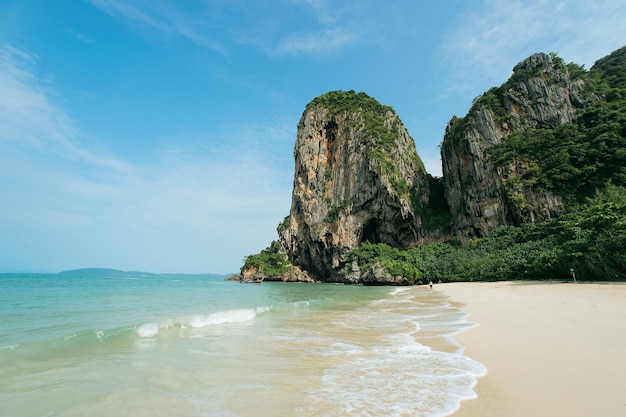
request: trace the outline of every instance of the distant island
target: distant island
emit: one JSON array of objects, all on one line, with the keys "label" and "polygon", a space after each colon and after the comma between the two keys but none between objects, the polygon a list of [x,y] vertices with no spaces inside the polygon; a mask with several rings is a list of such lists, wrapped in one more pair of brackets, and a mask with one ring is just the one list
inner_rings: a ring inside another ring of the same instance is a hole
[{"label": "distant island", "polygon": [[210,278],[224,278],[229,276],[232,274],[221,274],[205,273],[195,274],[173,273],[162,274],[140,271],[126,271],[109,268],[82,268],[78,269],[68,270],[57,273],[60,275],[91,276],[139,276],[137,275],[146,276],[160,276],[164,275],[171,276],[200,276]]},{"label": "distant island", "polygon": [[142,272],[124,271],[115,269],[107,268],[79,268],[81,269],[76,269],[59,272],[59,275],[114,275],[112,276],[119,275],[119,276],[133,274],[140,274],[155,275],[147,272]]},{"label": "distant island", "polygon": [[476,98],[466,116],[450,118],[441,146],[443,178],[435,178],[426,172],[411,136],[391,106],[381,104],[363,92],[332,91],[311,100],[299,121],[294,151],[295,167],[291,208],[288,216],[277,226],[278,238],[260,253],[247,256],[240,271],[242,278],[287,281],[315,281],[377,285],[406,285],[435,280],[450,281],[536,279],[626,280],[626,46],[600,59],[588,70],[576,63],[566,63],[556,54],[536,53],[515,66],[509,80]]}]

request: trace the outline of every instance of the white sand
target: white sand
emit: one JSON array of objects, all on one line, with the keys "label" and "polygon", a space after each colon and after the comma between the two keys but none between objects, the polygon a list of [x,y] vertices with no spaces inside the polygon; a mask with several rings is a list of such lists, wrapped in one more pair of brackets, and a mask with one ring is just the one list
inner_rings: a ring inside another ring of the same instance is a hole
[{"label": "white sand", "polygon": [[488,370],[487,376],[481,377],[475,389],[479,398],[462,402],[461,408],[453,417],[486,417],[490,416],[525,417],[559,416],[578,417],[626,417],[626,284],[550,283],[456,283],[436,285],[436,290],[443,292],[470,314],[469,320],[480,325],[458,335],[457,339],[466,349],[466,355],[484,364]]}]

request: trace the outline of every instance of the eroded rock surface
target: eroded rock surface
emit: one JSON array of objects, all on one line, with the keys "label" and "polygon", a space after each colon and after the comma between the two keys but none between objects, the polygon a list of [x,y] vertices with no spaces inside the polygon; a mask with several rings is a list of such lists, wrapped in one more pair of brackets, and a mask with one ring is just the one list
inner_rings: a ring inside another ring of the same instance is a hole
[{"label": "eroded rock surface", "polygon": [[518,225],[524,223],[545,220],[564,213],[563,198],[548,191],[534,191],[509,180],[521,177],[529,167],[519,160],[496,169],[488,157],[487,150],[494,145],[501,143],[504,137],[516,131],[534,128],[551,128],[575,120],[586,105],[583,93],[583,80],[571,78],[561,59],[545,54],[535,54],[517,65],[510,80],[501,87],[492,89],[475,101],[467,116],[461,119],[455,117],[448,124],[441,150],[446,198],[452,212],[454,235],[462,241],[485,236],[500,225]]},{"label": "eroded rock surface", "polygon": [[[414,143],[400,120],[390,107],[382,105],[363,93],[345,92],[330,92],[312,101],[307,107],[299,123],[295,149],[295,173],[291,207],[288,224],[279,238],[291,262],[323,281],[347,282],[345,274],[339,272],[345,265],[347,252],[365,241],[388,244],[405,250],[425,241],[421,219],[415,210],[428,202],[428,176],[416,152]],[[348,282],[360,282],[358,277]]]}]

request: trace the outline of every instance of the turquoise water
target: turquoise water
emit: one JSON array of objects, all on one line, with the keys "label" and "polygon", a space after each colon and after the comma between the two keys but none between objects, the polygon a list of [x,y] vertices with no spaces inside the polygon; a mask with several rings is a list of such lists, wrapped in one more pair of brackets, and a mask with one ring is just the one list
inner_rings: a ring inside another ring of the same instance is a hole
[{"label": "turquoise water", "polygon": [[0,274],[0,415],[5,417],[56,416],[438,416],[450,415],[464,398],[472,398],[475,379],[486,371],[482,365],[465,356],[453,335],[469,327],[465,313],[451,305],[445,296],[426,287],[401,288],[306,284],[265,283],[261,285],[247,285],[206,276],[191,275],[111,274],[103,273],[79,275],[33,274]]}]

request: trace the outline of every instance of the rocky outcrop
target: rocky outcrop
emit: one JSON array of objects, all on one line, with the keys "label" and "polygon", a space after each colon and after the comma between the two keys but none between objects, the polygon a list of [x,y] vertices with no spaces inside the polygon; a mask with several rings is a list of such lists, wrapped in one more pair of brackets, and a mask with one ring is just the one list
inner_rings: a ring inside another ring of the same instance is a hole
[{"label": "rocky outcrop", "polygon": [[[414,143],[399,118],[390,107],[382,105],[366,94],[351,92],[330,92],[315,99],[307,106],[299,123],[295,149],[295,173],[291,208],[288,222],[280,233],[280,240],[292,264],[306,270],[317,280],[358,283],[365,280],[352,274],[348,279],[344,268],[348,251],[359,246],[361,242],[384,243],[397,248],[406,249],[426,241],[418,208],[427,204],[429,195],[428,178],[423,165],[416,152]],[[375,282],[378,278],[374,274],[370,279]]]},{"label": "rocky outcrop", "polygon": [[376,263],[362,272],[356,262],[353,262],[344,269],[345,273],[344,277],[346,283],[354,284],[361,283],[365,285],[398,285],[400,286],[413,285],[416,283],[400,275],[392,275],[384,266],[379,263]]},{"label": "rocky outcrop", "polygon": [[580,79],[572,79],[562,60],[554,55],[535,54],[517,65],[510,80],[499,88],[493,88],[475,101],[466,117],[461,119],[454,117],[447,126],[441,149],[446,198],[452,214],[455,236],[463,241],[485,236],[500,225],[516,225],[543,220],[562,214],[564,209],[562,197],[547,191],[534,191],[522,185],[517,181],[529,168],[523,161],[515,161],[496,168],[488,156],[488,148],[502,142],[505,137],[513,132],[533,128],[551,128],[576,119],[587,104],[583,94],[584,82]]},{"label": "rocky outcrop", "polygon": [[[415,150],[414,142],[391,107],[382,105],[362,92],[333,92],[322,95],[307,105],[299,123],[295,147],[295,173],[290,214],[278,229],[279,241],[258,255],[247,257],[241,275],[287,281],[318,281],[376,285],[404,285],[412,283],[405,277],[393,275],[390,271],[405,271],[395,264],[377,260],[348,262],[348,253],[365,242],[384,243],[394,248],[405,249],[428,243],[454,240],[466,243],[472,239],[486,236],[500,226],[537,222],[559,216],[564,213],[564,197],[548,190],[557,190],[570,198],[575,195],[566,186],[581,177],[561,174],[585,169],[585,164],[595,167],[593,158],[600,158],[610,174],[586,180],[589,191],[599,182],[612,180],[623,181],[622,127],[601,119],[606,112],[621,112],[624,82],[623,59],[625,48],[597,62],[588,74],[582,67],[565,63],[554,54],[535,54],[514,67],[512,77],[501,86],[491,89],[475,100],[464,118],[453,117],[447,126],[441,148],[443,178],[433,178],[427,174]],[[585,157],[570,158],[568,147],[573,138],[580,140],[598,136],[601,143],[592,142]],[[546,147],[562,144],[553,161],[549,152],[528,152]],[[618,150],[606,153],[612,147]]]},{"label": "rocky outcrop", "polygon": [[234,275],[239,280],[253,280],[287,282],[305,282],[309,283],[316,282],[307,272],[296,266],[291,266],[279,274],[269,275],[263,272],[257,265],[242,269],[241,275]]}]

